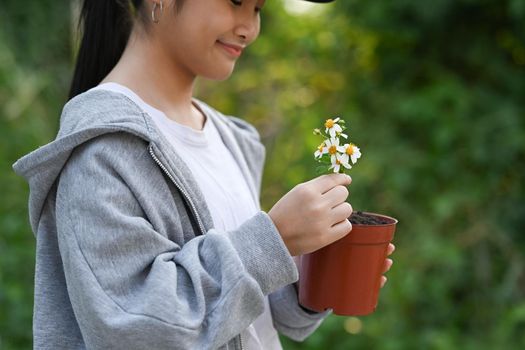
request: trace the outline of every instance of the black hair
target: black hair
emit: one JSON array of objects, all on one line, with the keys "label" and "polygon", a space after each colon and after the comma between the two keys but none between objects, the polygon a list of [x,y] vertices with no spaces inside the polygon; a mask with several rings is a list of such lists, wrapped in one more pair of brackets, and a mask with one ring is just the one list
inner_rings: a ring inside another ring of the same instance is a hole
[{"label": "black hair", "polygon": [[122,55],[130,35],[133,23],[133,12],[140,12],[143,0],[84,0],[79,18],[78,29],[82,28],[82,37],[69,94],[69,99],[94,87],[112,70]]}]

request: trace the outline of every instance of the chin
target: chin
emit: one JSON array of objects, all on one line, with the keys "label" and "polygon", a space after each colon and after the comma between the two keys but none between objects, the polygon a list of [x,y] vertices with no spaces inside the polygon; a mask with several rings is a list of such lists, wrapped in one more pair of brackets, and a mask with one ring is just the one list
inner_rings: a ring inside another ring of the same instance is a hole
[{"label": "chin", "polygon": [[210,80],[221,81],[227,80],[232,74],[234,69],[234,65],[229,66],[231,67],[216,67],[216,69],[209,71],[204,74],[200,74],[202,75],[200,76]]}]

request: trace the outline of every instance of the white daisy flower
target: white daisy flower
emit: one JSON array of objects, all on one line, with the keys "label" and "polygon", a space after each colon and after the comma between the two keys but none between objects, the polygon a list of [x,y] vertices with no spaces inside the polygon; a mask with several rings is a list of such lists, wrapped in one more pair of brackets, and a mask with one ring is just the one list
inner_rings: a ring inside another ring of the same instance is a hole
[{"label": "white daisy flower", "polygon": [[325,143],[326,142],[322,142],[318,147],[315,153],[314,152],[314,157],[317,158],[321,158],[324,154],[328,153],[328,148]]},{"label": "white daisy flower", "polygon": [[[314,135],[318,135],[322,136],[326,139],[319,145],[314,153],[314,158],[324,165],[318,168],[327,171],[332,171],[335,173],[343,173],[347,170],[352,168],[353,164],[356,164],[357,160],[361,157],[360,149],[355,145],[349,141],[344,140],[343,142],[349,142],[342,145],[340,145],[342,139],[348,139],[348,135],[342,132],[346,130],[345,125],[345,121],[338,117],[333,119],[327,119],[324,124],[325,130],[324,134],[321,129],[314,129]],[[325,162],[325,155],[330,156],[330,163]]]},{"label": "white daisy flower", "polygon": [[[335,138],[337,136],[342,133],[343,129],[342,128],[338,123],[340,119],[339,117],[335,119],[327,119],[325,122],[325,132],[330,135],[331,138]],[[345,137],[346,139],[346,134]]]},{"label": "white daisy flower", "polygon": [[334,174],[335,173],[339,173],[340,169],[341,165],[342,166],[347,169],[351,169],[352,167],[348,162],[348,157],[345,157],[345,154],[336,153],[335,161],[332,161],[332,164],[328,170],[333,169]]},{"label": "white daisy flower", "polygon": [[343,155],[343,156],[347,163],[349,159],[351,160],[352,164],[356,164],[357,160],[361,157],[361,153],[359,148],[356,145],[352,144],[346,144],[342,147],[344,148]]},{"label": "white daisy flower", "polygon": [[345,149],[344,147],[339,145],[339,139],[337,138],[332,138],[324,141],[325,146],[327,149],[327,153],[329,154],[331,159],[331,163],[334,164],[336,160],[336,155],[339,153],[337,152],[344,153]]}]

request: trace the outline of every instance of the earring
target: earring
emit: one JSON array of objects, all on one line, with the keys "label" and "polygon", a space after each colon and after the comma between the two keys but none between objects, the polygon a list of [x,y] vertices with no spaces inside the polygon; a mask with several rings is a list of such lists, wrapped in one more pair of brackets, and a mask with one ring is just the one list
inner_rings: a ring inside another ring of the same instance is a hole
[{"label": "earring", "polygon": [[[152,20],[155,23],[159,23],[161,17],[163,12],[163,4],[162,0],[160,0],[160,4],[156,2],[154,2],[154,3],[151,14]],[[156,16],[157,6],[159,6],[159,15],[158,17]]]}]

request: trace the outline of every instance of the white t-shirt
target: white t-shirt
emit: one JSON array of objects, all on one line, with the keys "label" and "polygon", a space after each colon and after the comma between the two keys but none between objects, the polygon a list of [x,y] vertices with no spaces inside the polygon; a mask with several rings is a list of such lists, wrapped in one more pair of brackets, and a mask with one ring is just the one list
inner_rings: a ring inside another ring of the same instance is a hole
[{"label": "white t-shirt", "polygon": [[[192,128],[178,123],[170,119],[161,111],[146,103],[131,90],[120,84],[109,82],[100,85],[94,88],[108,90],[124,94],[133,101],[145,112],[150,115],[163,134],[190,169],[201,189],[211,214],[216,230],[226,231],[235,229],[258,212],[258,206],[254,201],[247,183],[236,161],[222,140],[213,122],[206,117],[206,121],[202,130],[196,130]],[[282,350],[277,332],[273,326],[272,318],[267,297],[265,297],[265,310],[242,334],[243,345],[247,350]]]}]

